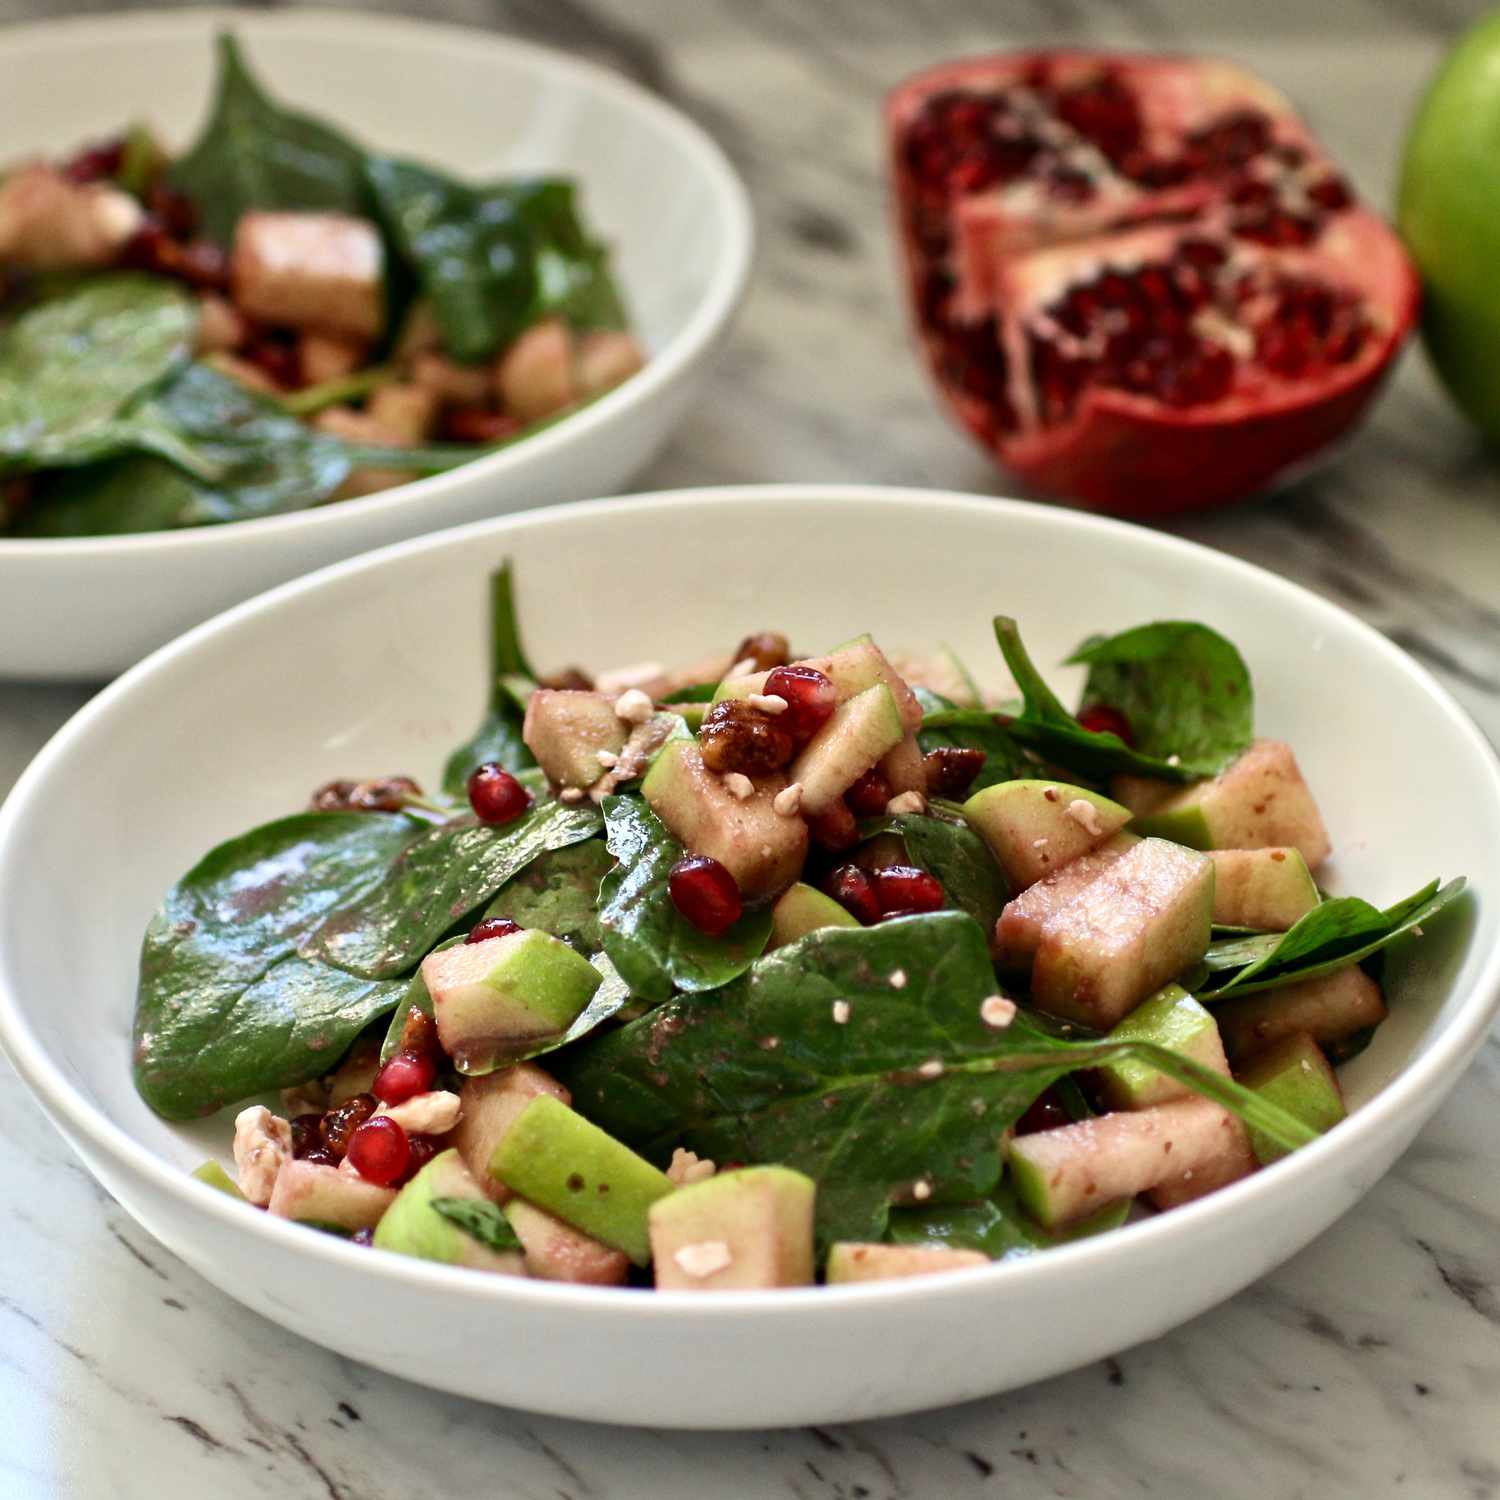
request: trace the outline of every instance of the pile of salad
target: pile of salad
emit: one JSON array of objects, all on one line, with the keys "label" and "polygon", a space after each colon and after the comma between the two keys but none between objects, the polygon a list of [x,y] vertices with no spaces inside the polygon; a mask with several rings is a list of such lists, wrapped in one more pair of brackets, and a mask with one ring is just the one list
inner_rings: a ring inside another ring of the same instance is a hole
[{"label": "pile of salad", "polygon": [[917,1276],[1033,1253],[1211,1193],[1310,1141],[1345,1115],[1335,1065],[1363,1047],[1387,1012],[1379,977],[1385,948],[1431,921],[1464,887],[1434,882],[1387,909],[1318,889],[1330,838],[1289,746],[1253,736],[1251,679],[1235,646],[1204,624],[1160,621],[1079,646],[1088,679],[1076,714],[1046,686],[1007,616],[994,629],[1020,699],[987,703],[956,656],[889,657],[866,635],[808,657],[768,630],[672,669],[652,661],[591,677],[576,666],[542,678],[522,650],[508,566],[492,580],[492,694],[482,723],[429,791],[402,774],[330,783],[312,792],[311,805],[214,848],[169,893],[144,938],[135,1031],[135,1083],[153,1110],[179,1122],[234,1106],[234,1180],[215,1160],[197,1175],[275,1215],[389,1251],[505,1275],[709,1291]]},{"label": "pile of salad", "polygon": [[467,183],[429,166],[378,155],[323,121],[281,107],[253,78],[232,36],[221,37],[217,97],[198,141],[174,159],[142,125],[60,162],[28,161],[0,174],[0,534],[48,538],[146,531],[248,519],[370,493],[470,461],[605,393],[643,365],[602,246],[585,227],[572,182],[550,177]]}]

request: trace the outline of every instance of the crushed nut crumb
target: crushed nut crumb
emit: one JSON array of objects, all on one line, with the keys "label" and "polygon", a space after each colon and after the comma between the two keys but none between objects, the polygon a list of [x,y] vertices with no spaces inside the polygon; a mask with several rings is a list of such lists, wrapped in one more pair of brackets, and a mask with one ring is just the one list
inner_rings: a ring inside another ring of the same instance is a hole
[{"label": "crushed nut crumb", "polygon": [[601,749],[595,753],[597,761],[604,769],[612,769],[617,765],[619,757],[616,752],[606,749]]},{"label": "crushed nut crumb", "polygon": [[755,790],[754,785],[750,778],[742,772],[729,772],[723,776],[722,781],[725,788],[736,800],[743,801],[751,797]]},{"label": "crushed nut crumb", "polygon": [[735,662],[725,674],[725,679],[745,677],[755,674],[757,670],[756,660],[752,657],[748,657]]},{"label": "crushed nut crumb", "polygon": [[1032,842],[1032,847],[1038,849],[1046,847],[1049,841],[1046,836],[1036,838]]},{"label": "crushed nut crumb", "polygon": [[394,1119],[407,1133],[438,1135],[445,1134],[456,1126],[462,1114],[460,1096],[456,1093],[443,1090],[433,1090],[415,1095],[394,1106],[381,1105],[374,1113]]},{"label": "crushed nut crumb", "polygon": [[983,1023],[994,1029],[1005,1029],[1011,1024],[1017,1013],[1017,1006],[1015,1002],[998,994],[987,997],[980,1005],[980,1016]]},{"label": "crushed nut crumb", "polygon": [[1166,763],[1170,766],[1176,767],[1181,765],[1181,758],[1179,754],[1173,753],[1166,758]]},{"label": "crushed nut crumb", "polygon": [[696,1279],[704,1279],[732,1265],[733,1254],[725,1241],[702,1241],[683,1246],[673,1253],[673,1261],[683,1273]]},{"label": "crushed nut crumb", "polygon": [[921,1064],[916,1071],[920,1077],[931,1080],[939,1078],[944,1074],[944,1065],[941,1060],[931,1059]]},{"label": "crushed nut crumb", "polygon": [[924,814],[927,809],[927,802],[922,793],[912,790],[898,794],[890,799],[886,808],[887,814],[893,816],[905,814]]},{"label": "crushed nut crumb", "polygon": [[925,1201],[931,1197],[932,1189],[931,1183],[924,1178],[916,1181],[912,1187],[912,1197],[919,1202]]},{"label": "crushed nut crumb", "polygon": [[665,665],[658,661],[643,661],[624,666],[598,675],[595,680],[595,691],[606,694],[619,694],[631,688],[642,687],[646,684],[656,682],[665,675]]},{"label": "crushed nut crumb", "polygon": [[676,1185],[685,1186],[715,1176],[716,1165],[712,1160],[698,1157],[693,1151],[678,1147],[674,1151],[665,1175]]},{"label": "crushed nut crumb", "polygon": [[233,1151],[240,1191],[248,1201],[259,1206],[268,1205],[281,1167],[293,1156],[290,1122],[274,1115],[265,1106],[249,1106],[236,1116]]},{"label": "crushed nut crumb", "polygon": [[763,858],[769,859],[773,857],[774,851],[770,843],[762,844],[760,852]]},{"label": "crushed nut crumb", "polygon": [[754,693],[749,695],[747,701],[751,707],[769,716],[779,716],[787,710],[788,706],[787,700],[779,695]]},{"label": "crushed nut crumb", "polygon": [[907,983],[907,975],[903,969],[897,969],[890,974],[888,981],[891,987],[897,989],[901,989],[905,987]]},{"label": "crushed nut crumb", "polygon": [[560,789],[557,799],[562,803],[571,805],[579,803],[584,799],[585,793],[583,789],[571,786]]},{"label": "crushed nut crumb", "polygon": [[1098,811],[1094,804],[1082,798],[1078,798],[1071,801],[1065,810],[1067,815],[1081,826],[1092,836],[1099,837],[1104,834],[1104,829],[1100,821]]},{"label": "crushed nut crumb", "polygon": [[791,817],[797,814],[801,805],[803,790],[801,782],[793,782],[775,795],[772,802],[773,811],[778,815],[784,817]]},{"label": "crushed nut crumb", "polygon": [[650,697],[638,687],[631,687],[619,695],[614,704],[614,711],[617,717],[626,722],[634,724],[641,724],[651,717],[654,711],[654,706]]},{"label": "crushed nut crumb", "polygon": [[850,1003],[843,999],[833,1001],[832,1010],[832,1017],[835,1023],[840,1025],[847,1024],[850,1018],[852,1010]]}]

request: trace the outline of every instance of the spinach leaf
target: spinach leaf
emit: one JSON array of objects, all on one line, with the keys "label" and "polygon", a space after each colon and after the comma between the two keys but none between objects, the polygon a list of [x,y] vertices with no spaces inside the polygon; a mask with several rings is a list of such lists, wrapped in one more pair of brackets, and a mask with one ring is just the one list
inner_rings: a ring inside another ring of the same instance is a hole
[{"label": "spinach leaf", "polygon": [[[1116,734],[1085,730],[1048,687],[1025,650],[1015,620],[999,615],[994,623],[997,640],[1011,674],[1023,696],[1022,714],[1003,724],[1012,739],[1046,756],[1060,767],[1102,782],[1117,773],[1128,773],[1179,782],[1197,779],[1200,774],[1182,765],[1132,750]],[[946,727],[952,716],[940,715],[933,727]]]},{"label": "spinach leaf", "polygon": [[289,1086],[327,1071],[360,1029],[398,999],[400,986],[371,985],[296,958],[297,946],[338,906],[367,892],[381,877],[386,863],[412,838],[416,827],[407,816],[372,813],[302,813],[258,828],[216,847],[173,887],[147,929],[142,949],[134,1034],[135,1084],[146,1102],[169,1119],[202,1115],[263,1088]]},{"label": "spinach leaf", "polygon": [[524,652],[518,623],[511,565],[507,560],[491,575],[489,606],[490,634],[490,694],[486,715],[472,737],[448,757],[443,776],[443,789],[455,798],[464,796],[468,777],[481,765],[494,762],[516,773],[531,768],[536,764],[521,735],[524,714],[504,680],[513,676],[536,678]]},{"label": "spinach leaf", "polygon": [[924,711],[923,723],[918,735],[918,743],[924,754],[936,749],[953,747],[982,750],[986,756],[985,764],[969,786],[969,795],[1002,781],[1023,778],[1034,774],[1035,760],[1003,727],[1002,717],[986,709],[962,709],[946,698],[928,689],[917,687],[912,689]]},{"label": "spinach leaf", "polygon": [[132,398],[160,382],[189,359],[197,322],[191,299],[182,288],[163,278],[134,274],[98,276],[23,313],[0,334],[0,469],[87,462],[122,446],[114,428],[118,415]]},{"label": "spinach leaf", "polygon": [[994,1259],[1013,1259],[1120,1227],[1128,1218],[1132,1200],[1118,1200],[1083,1220],[1058,1232],[1048,1231],[1028,1215],[1006,1181],[989,1197],[973,1203],[891,1210],[887,1236],[892,1243],[904,1245],[930,1245],[979,1250]]},{"label": "spinach leaf", "polygon": [[501,886],[542,853],[596,836],[603,825],[598,809],[589,803],[574,806],[551,800],[536,806],[510,824],[495,826],[464,819],[426,828],[394,854],[377,874],[378,883],[328,914],[303,945],[304,954],[365,978],[384,979],[407,973],[447,931],[486,903]]},{"label": "spinach leaf", "polygon": [[433,1209],[472,1237],[489,1250],[502,1253],[521,1250],[520,1241],[503,1212],[496,1204],[486,1199],[451,1197],[435,1197],[430,1200]]},{"label": "spinach leaf", "polygon": [[507,917],[526,928],[537,928],[565,941],[587,955],[598,951],[603,947],[603,930],[599,923],[598,899],[601,882],[614,864],[603,840],[591,839],[542,855],[503,886],[485,911],[485,917]]},{"label": "spinach leaf", "polygon": [[[1001,1169],[996,1141],[1048,1084],[1076,1069],[1136,1055],[1224,1105],[1293,1148],[1315,1138],[1314,1132],[1256,1095],[1163,1047],[1129,1042],[1072,1043],[1050,1036],[1023,1013],[999,1033],[982,1023],[979,1006],[995,990],[986,936],[967,915],[944,912],[892,920],[872,928],[824,928],[767,955],[726,989],[662,1007],[559,1058],[559,1071],[580,1109],[603,1128],[655,1160],[665,1160],[677,1144],[721,1160],[789,1164],[818,1181],[818,1230],[823,1239],[880,1239],[890,1206],[925,1181],[934,1204],[979,1199],[995,1190]],[[843,1024],[833,1018],[838,999],[850,1007]]]},{"label": "spinach leaf", "polygon": [[668,892],[668,872],[685,851],[640,798],[614,794],[603,799],[608,849],[617,862],[600,889],[604,949],[634,994],[653,1003],[668,1000],[675,989],[693,993],[715,990],[740,976],[764,949],[771,933],[770,909],[748,911],[725,933],[716,939],[698,930],[679,913]]},{"label": "spinach leaf", "polygon": [[1140,626],[1109,638],[1085,642],[1068,661],[1090,667],[1082,703],[1103,703],[1123,713],[1130,725],[1137,752],[1163,761],[1175,754],[1180,768],[1202,778],[1219,774],[1249,746],[1253,733],[1253,691],[1250,674],[1236,647],[1206,624],[1169,620]]},{"label": "spinach leaf", "polygon": [[981,837],[963,822],[933,814],[936,809],[930,808],[929,815],[903,814],[860,825],[861,836],[868,837],[885,831],[900,836],[912,863],[936,876],[942,883],[951,907],[970,914],[988,934],[992,932],[1009,897],[1008,881]]},{"label": "spinach leaf", "polygon": [[556,180],[514,181],[470,186],[417,163],[375,157],[368,163],[367,176],[387,231],[430,303],[447,351],[462,362],[491,358],[538,318],[557,312],[577,327],[622,326],[620,299],[609,276],[602,248],[588,238],[576,213],[573,184]]},{"label": "spinach leaf", "polygon": [[216,96],[208,120],[196,143],[169,168],[168,183],[196,203],[204,232],[223,245],[231,242],[239,218],[251,209],[329,211],[370,216],[370,198],[364,176],[365,152],[331,125],[284,108],[269,97],[253,77],[235,38],[226,32],[218,37],[219,66]]},{"label": "spinach leaf", "polygon": [[80,467],[50,470],[36,476],[31,502],[12,527],[13,534],[34,537],[104,536],[173,529],[208,519],[203,513],[206,487],[170,462],[150,454],[136,453]]},{"label": "spinach leaf", "polygon": [[1196,994],[1206,1001],[1320,978],[1373,955],[1407,932],[1431,920],[1464,891],[1467,882],[1461,877],[1441,886],[1437,880],[1383,911],[1356,897],[1329,898],[1302,917],[1288,932],[1212,943],[1204,960],[1211,974],[1235,969],[1228,979],[1203,985]]}]

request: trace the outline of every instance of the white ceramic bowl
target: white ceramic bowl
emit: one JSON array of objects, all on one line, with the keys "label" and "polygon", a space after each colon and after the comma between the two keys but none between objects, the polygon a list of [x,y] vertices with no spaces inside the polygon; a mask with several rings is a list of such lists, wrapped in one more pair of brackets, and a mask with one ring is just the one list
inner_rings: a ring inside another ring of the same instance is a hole
[{"label": "white ceramic bowl", "polygon": [[99,539],[0,540],[0,678],[102,678],[117,672],[192,624],[275,583],[370,548],[480,517],[615,491],[653,457],[683,413],[742,298],[750,261],[752,226],[744,188],[718,147],[689,119],[613,73],[546,49],[473,30],[353,13],[177,10],[0,29],[0,163],[35,153],[58,154],[145,117],[177,146],[190,139],[210,96],[215,32],[232,26],[277,97],[321,113],[372,145],[476,176],[528,171],[561,173],[581,181],[588,220],[614,246],[619,280],[651,358],[645,370],[587,409],[524,442],[457,470],[364,499],[227,526]]},{"label": "white ceramic bowl", "polygon": [[[1481,1039],[1500,996],[1500,783],[1493,752],[1444,690],[1380,635],[1314,595],[1236,560],[1145,530],[1059,510],[927,492],[773,486],[621,499],[511,517],[418,540],[322,571],[243,605],[158,652],[84,708],[37,757],[0,813],[0,1040],[45,1109],[101,1181],[147,1229],[217,1286],[298,1333],[413,1380],[527,1409],[625,1423],[714,1427],[761,1426],[870,1417],[969,1398],[1040,1378],[1164,1332],[1267,1273],[1333,1221],[1384,1172],[1452,1086]],[[1014,1263],[913,1283],[709,1297],[579,1288],[495,1278],[363,1250],[268,1217],[191,1181],[186,1170],[229,1144],[228,1117],[181,1129],[155,1119],[131,1088],[129,1041],[139,937],[162,892],[213,842],[300,804],[311,787],[338,774],[407,770],[429,778],[478,717],[486,668],[485,577],[502,557],[515,559],[524,632],[539,664],[677,657],[767,626],[814,644],[872,628],[892,646],[947,641],[999,686],[1004,681],[987,621],[999,610],[1020,616],[1036,659],[1050,671],[1083,634],[1165,616],[1207,619],[1242,645],[1256,678],[1262,730],[1294,742],[1339,848],[1332,883],[1388,903],[1435,875],[1469,874],[1476,896],[1392,960],[1392,1018],[1344,1075],[1354,1118],[1296,1156],[1202,1202],[1106,1236]]]}]

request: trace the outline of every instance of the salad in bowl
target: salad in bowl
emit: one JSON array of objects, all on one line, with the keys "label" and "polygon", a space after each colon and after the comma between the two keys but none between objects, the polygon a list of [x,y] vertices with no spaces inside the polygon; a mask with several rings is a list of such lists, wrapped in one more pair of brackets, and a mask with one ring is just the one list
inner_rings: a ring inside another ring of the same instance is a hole
[{"label": "salad in bowl", "polygon": [[865,634],[808,656],[775,631],[684,644],[684,662],[536,671],[523,648],[508,567],[492,580],[492,694],[482,722],[429,790],[405,775],[365,775],[312,788],[308,805],[215,847],[171,889],[145,934],[133,1041],[136,1089],[162,1118],[188,1122],[233,1106],[233,1176],[213,1160],[198,1175],[276,1216],[383,1251],[502,1276],[698,1292],[771,1289],[965,1271],[1174,1209],[1261,1170],[1343,1120],[1338,1071],[1385,1019],[1381,961],[1459,895],[1464,881],[1432,882],[1385,909],[1319,888],[1331,838],[1290,746],[1254,736],[1252,680],[1236,647],[1206,624],[1159,620],[1078,646],[1088,678],[1076,713],[1051,691],[1007,615],[993,623],[1018,699],[989,700],[952,651],[890,655]]}]

